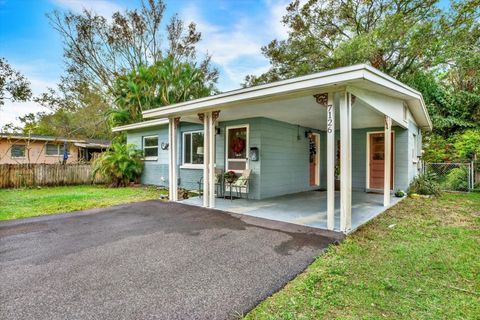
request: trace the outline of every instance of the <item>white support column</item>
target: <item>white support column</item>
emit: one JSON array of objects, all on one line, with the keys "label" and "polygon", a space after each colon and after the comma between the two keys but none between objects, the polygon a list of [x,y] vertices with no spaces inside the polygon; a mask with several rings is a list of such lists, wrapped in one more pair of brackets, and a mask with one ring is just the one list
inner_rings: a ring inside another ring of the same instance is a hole
[{"label": "white support column", "polygon": [[172,159],[173,157],[172,146],[173,126],[174,120],[173,118],[169,118],[168,135],[168,145],[169,143],[168,154],[169,158],[168,165],[168,171],[169,175],[168,180],[169,185],[168,187],[169,195],[169,199],[170,201],[174,201],[173,194],[172,189],[173,191],[173,181],[172,177],[173,171],[173,163]]},{"label": "white support column", "polygon": [[208,135],[204,138],[209,140],[209,161],[208,166],[209,194],[209,199],[208,208],[215,208],[215,124],[219,113],[218,111],[214,111],[209,113],[208,118],[208,128],[209,126]]},{"label": "white support column", "polygon": [[178,201],[178,189],[177,182],[178,184],[177,173],[177,140],[176,138],[177,130],[176,130],[179,122],[179,118],[170,118],[169,121],[169,201]]},{"label": "white support column", "polygon": [[334,230],[335,224],[335,109],[334,104],[333,93],[328,93],[327,112],[327,229]]},{"label": "white support column", "polygon": [[391,194],[390,196],[391,174],[391,162],[392,156],[391,152],[392,148],[392,137],[391,133],[392,119],[385,115],[384,143],[384,199],[383,203],[385,207],[390,205],[390,200]]},{"label": "white support column", "polygon": [[327,229],[334,230],[335,224],[335,116],[334,97],[334,93],[325,93],[314,95],[317,103],[326,107],[327,115],[326,123],[327,135],[327,200]]},{"label": "white support column", "polygon": [[352,131],[351,122],[351,94],[345,91],[340,100],[340,147],[341,151],[340,158],[340,173],[341,171],[340,180],[340,227],[341,231],[345,232],[351,229],[351,171],[351,129]]},{"label": "white support column", "polygon": [[210,125],[209,125],[211,114],[210,112],[207,112],[202,115],[204,126],[204,148],[203,153],[204,151],[203,182],[203,207],[210,207],[210,178],[209,174],[210,152],[210,146],[209,131]]}]

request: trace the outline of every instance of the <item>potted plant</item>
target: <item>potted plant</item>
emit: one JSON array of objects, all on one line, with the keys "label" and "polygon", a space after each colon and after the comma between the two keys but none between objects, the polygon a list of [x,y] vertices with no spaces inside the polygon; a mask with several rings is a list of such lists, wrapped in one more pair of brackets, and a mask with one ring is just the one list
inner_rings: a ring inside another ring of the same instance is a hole
[{"label": "potted plant", "polygon": [[230,184],[234,182],[237,178],[236,174],[234,173],[236,172],[231,171],[227,171],[226,173],[225,171],[224,177],[225,181]]}]

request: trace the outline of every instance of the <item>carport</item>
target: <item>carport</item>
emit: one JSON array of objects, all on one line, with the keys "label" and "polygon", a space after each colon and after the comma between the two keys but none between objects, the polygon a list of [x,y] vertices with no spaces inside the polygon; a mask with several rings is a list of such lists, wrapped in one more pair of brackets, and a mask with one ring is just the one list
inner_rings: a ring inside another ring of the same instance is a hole
[{"label": "carport", "polygon": [[[221,210],[239,214],[280,221],[301,225],[323,229],[327,229],[327,193],[324,191],[309,191],[261,200],[257,200],[237,199],[233,200],[217,198],[215,208]],[[393,198],[389,206],[385,207],[383,204],[383,194],[370,193],[355,191],[352,194],[352,227],[349,232],[356,230],[359,227],[377,216],[387,209],[400,201],[400,198]],[[339,211],[340,197],[340,193],[336,191],[335,196],[336,215],[334,231],[340,231],[340,216]],[[182,203],[199,206],[203,203],[201,197],[193,197],[181,201]]]}]

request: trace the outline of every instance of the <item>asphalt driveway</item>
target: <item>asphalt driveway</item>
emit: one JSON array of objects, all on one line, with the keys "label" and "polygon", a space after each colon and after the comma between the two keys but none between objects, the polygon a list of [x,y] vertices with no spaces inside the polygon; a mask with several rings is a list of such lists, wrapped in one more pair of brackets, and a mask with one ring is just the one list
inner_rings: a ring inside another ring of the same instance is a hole
[{"label": "asphalt driveway", "polygon": [[0,319],[216,319],[237,318],[283,286],[304,269],[331,243],[340,240],[339,234],[258,218],[237,215],[175,203],[164,203],[157,200],[88,211],[5,222],[0,222]]}]

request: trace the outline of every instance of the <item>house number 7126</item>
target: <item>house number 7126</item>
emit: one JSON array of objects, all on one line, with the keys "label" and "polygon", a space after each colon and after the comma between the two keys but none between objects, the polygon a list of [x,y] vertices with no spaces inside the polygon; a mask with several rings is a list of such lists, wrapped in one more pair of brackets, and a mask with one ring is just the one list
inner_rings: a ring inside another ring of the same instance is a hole
[{"label": "house number 7126", "polygon": [[327,133],[331,133],[333,132],[334,118],[334,113],[333,105],[328,105],[327,108]]}]

